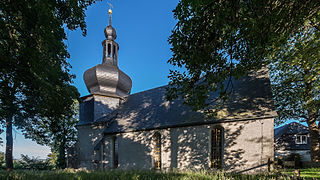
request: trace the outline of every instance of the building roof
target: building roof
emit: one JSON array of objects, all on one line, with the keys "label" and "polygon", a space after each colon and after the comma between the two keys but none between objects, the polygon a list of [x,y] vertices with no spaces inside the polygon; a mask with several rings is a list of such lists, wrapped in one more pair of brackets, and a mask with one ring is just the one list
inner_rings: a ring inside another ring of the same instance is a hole
[{"label": "building roof", "polygon": [[285,134],[287,135],[300,134],[308,134],[308,128],[305,126],[299,123],[295,122],[291,122],[275,129],[274,130],[274,138],[276,139],[280,137]]},{"label": "building roof", "polygon": [[[109,115],[99,120],[103,122],[108,122],[104,133],[109,134],[145,130],[157,129],[195,125],[210,124],[225,121],[237,121],[261,118],[274,117],[276,114],[273,108],[273,104],[270,83],[267,70],[260,70],[238,80],[233,80],[234,90],[228,102],[223,102],[219,101],[213,104],[217,115],[215,118],[206,119],[204,113],[192,111],[191,108],[184,104],[182,99],[178,99],[170,102],[166,100],[165,95],[167,86],[160,87],[145,91],[130,95],[127,99],[119,108]],[[210,95],[214,98],[217,94]]]},{"label": "building roof", "polygon": [[275,129],[274,131],[275,149],[295,150],[310,150],[310,138],[307,138],[307,140],[306,144],[296,144],[296,136],[294,135],[307,135],[308,133],[308,128],[305,126],[299,123],[295,122],[290,122],[292,123],[286,124],[284,125]]}]

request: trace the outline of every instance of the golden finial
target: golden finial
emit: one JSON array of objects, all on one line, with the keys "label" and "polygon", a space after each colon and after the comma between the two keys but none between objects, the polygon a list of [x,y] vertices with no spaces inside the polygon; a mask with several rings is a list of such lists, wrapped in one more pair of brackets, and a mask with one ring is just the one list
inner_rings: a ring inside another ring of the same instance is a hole
[{"label": "golden finial", "polygon": [[112,12],[111,8],[113,8],[113,5],[107,2],[107,3],[110,7],[108,11],[109,15],[109,24],[111,27],[111,18]]},{"label": "golden finial", "polygon": [[109,25],[111,25],[111,18],[112,10],[110,9],[108,10],[109,16]]}]

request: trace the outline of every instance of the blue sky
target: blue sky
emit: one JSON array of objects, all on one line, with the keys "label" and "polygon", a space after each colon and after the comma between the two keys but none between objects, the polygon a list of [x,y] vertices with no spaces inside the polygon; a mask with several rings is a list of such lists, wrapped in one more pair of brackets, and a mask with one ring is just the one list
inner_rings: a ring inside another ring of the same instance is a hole
[{"label": "blue sky", "polygon": [[[159,1],[141,0],[137,1],[129,0],[110,0],[109,2],[114,6],[112,17],[112,26],[117,30],[117,37],[116,41],[119,45],[119,51],[118,64],[121,70],[130,76],[133,82],[132,93],[138,92],[167,84],[168,81],[169,69],[173,67],[165,62],[171,57],[170,47],[167,41],[176,22],[173,17],[172,11],[178,3],[178,0],[163,0]],[[86,20],[87,24],[87,36],[83,38],[81,30],[73,31],[66,31],[68,39],[66,43],[69,52],[71,56],[69,61],[72,66],[71,73],[76,75],[76,79],[74,80],[74,84],[78,89],[82,97],[89,94],[83,80],[83,75],[84,71],[102,62],[102,42],[105,38],[104,33],[104,29],[107,25],[108,17],[108,10],[109,6],[106,1],[102,1],[90,6],[86,12],[87,16]],[[48,147],[41,146],[30,140],[24,139],[20,131],[14,130],[14,148],[13,150],[14,158],[20,158],[20,154],[25,154],[36,157],[45,158],[50,151]],[[4,144],[0,147],[0,151],[4,152],[5,148]],[[5,141],[5,133],[1,133],[1,137]]]},{"label": "blue sky", "polygon": [[[143,0],[135,1],[129,0],[123,0],[119,1],[111,1],[113,6],[112,25],[117,30],[117,37],[116,41],[119,45],[119,53],[118,64],[121,70],[130,76],[133,82],[132,93],[134,93],[162,85],[167,84],[170,65],[166,63],[171,55],[170,48],[167,41],[175,24],[172,11],[179,1],[175,0],[151,1]],[[105,39],[104,33],[104,29],[107,25],[108,17],[108,5],[106,1],[97,3],[88,9],[87,14],[87,36],[83,38],[81,31],[67,32],[69,38],[67,42],[68,48],[71,55],[71,61],[72,68],[71,73],[76,74],[75,84],[82,96],[89,94],[83,81],[83,72],[88,69],[102,62],[102,46],[101,42]]]}]

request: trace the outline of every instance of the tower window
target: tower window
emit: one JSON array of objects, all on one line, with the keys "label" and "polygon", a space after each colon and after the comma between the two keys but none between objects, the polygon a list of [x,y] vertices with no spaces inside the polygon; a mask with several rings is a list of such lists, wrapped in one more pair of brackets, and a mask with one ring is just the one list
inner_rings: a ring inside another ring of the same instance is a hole
[{"label": "tower window", "polygon": [[116,46],[114,44],[113,46],[113,55],[112,55],[115,60],[116,49]]},{"label": "tower window", "polygon": [[157,132],[154,135],[154,153],[153,157],[154,167],[156,169],[161,169],[161,134]]},{"label": "tower window", "polygon": [[211,162],[211,168],[221,169],[222,167],[222,161],[223,143],[223,128],[221,127],[216,127],[211,130],[211,152],[210,156]]},{"label": "tower window", "polygon": [[108,43],[108,49],[107,56],[110,57],[111,55],[111,44]]},{"label": "tower window", "polygon": [[118,141],[117,137],[113,137],[112,142],[112,150],[113,154],[112,152],[113,162],[113,167],[116,168],[118,167],[118,152],[119,148],[118,145]]}]

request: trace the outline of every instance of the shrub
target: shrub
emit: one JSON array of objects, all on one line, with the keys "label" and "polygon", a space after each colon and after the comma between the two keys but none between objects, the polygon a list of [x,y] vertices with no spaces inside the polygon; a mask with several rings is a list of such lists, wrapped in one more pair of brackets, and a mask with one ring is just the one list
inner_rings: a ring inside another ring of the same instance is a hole
[{"label": "shrub", "polygon": [[295,161],[295,168],[301,168],[302,166],[301,158],[300,154],[294,153],[292,153],[284,159],[287,161]]},{"label": "shrub", "polygon": [[47,159],[45,160],[41,160],[37,158],[32,157],[31,159],[29,156],[21,154],[21,158],[20,160],[16,160],[14,164],[14,168],[16,169],[20,169],[37,170],[52,170],[53,168],[53,167]]}]

